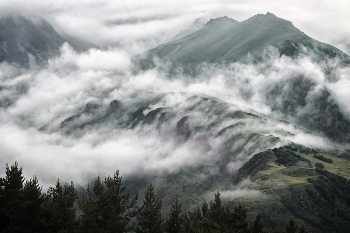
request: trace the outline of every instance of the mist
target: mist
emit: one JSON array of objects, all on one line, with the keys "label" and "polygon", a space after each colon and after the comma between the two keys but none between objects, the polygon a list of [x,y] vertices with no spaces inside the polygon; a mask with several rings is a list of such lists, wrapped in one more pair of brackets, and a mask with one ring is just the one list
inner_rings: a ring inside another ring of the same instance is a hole
[{"label": "mist", "polygon": [[[196,66],[197,76],[190,76],[181,65],[170,75],[168,71],[172,64],[165,61],[155,61],[156,67],[152,69],[135,71],[134,56],[170,40],[191,26],[197,18],[207,23],[208,19],[226,15],[241,22],[255,14],[269,11],[292,22],[305,33],[323,42],[327,42],[349,53],[349,31],[346,25],[348,21],[346,7],[341,7],[323,14],[325,9],[335,9],[335,5],[328,2],[314,9],[315,2],[300,7],[300,3],[291,3],[290,7],[278,7],[275,0],[262,4],[252,0],[249,5],[226,1],[188,2],[167,2],[149,1],[141,5],[136,2],[104,2],[65,3],[33,1],[29,4],[22,1],[7,1],[2,5],[1,17],[11,14],[24,15],[31,18],[42,17],[49,21],[59,33],[65,32],[75,37],[95,43],[99,47],[80,54],[67,44],[60,47],[60,56],[50,59],[46,65],[38,66],[32,56],[29,70],[4,62],[0,65],[0,165],[4,168],[6,163],[11,164],[18,160],[27,178],[37,175],[44,187],[52,186],[58,177],[64,182],[73,181],[77,184],[84,185],[99,174],[103,176],[113,174],[118,168],[123,176],[169,173],[175,173],[184,168],[204,165],[215,171],[219,170],[217,161],[225,161],[225,172],[235,174],[250,157],[259,152],[293,142],[324,150],[328,149],[348,147],[347,143],[336,141],[329,135],[315,126],[309,128],[302,124],[304,119],[317,114],[321,108],[317,104],[322,96],[327,96],[327,103],[338,106],[341,113],[349,120],[350,109],[348,88],[350,83],[350,69],[334,58],[318,62],[310,50],[295,59],[279,55],[277,49],[268,47],[262,55],[263,61],[258,64],[249,56],[235,64],[200,64]],[[246,188],[225,192],[227,198],[246,194]],[[112,100],[118,101],[118,109],[113,109]],[[95,107],[88,109],[89,103]],[[302,93],[303,99],[297,99]],[[165,120],[161,121],[162,113]]]},{"label": "mist", "polygon": [[[84,185],[98,174],[102,176],[112,174],[118,169],[125,176],[148,174],[173,173],[183,168],[205,165],[215,170],[217,161],[224,159],[228,165],[224,170],[233,175],[253,154],[272,148],[282,146],[292,141],[320,149],[331,149],[338,144],[317,131],[313,132],[300,126],[298,118],[306,112],[314,111],[313,105],[324,88],[330,91],[332,100],[336,102],[345,116],[349,113],[350,105],[345,101],[348,95],[345,84],[349,82],[349,68],[338,65],[337,61],[330,60],[325,63],[317,63],[311,57],[303,56],[297,59],[277,56],[278,52],[270,48],[265,51],[267,59],[258,65],[249,59],[242,62],[231,64],[201,64],[197,67],[200,72],[194,77],[187,75],[180,67],[171,79],[165,68],[171,65],[159,62],[156,68],[135,73],[131,59],[132,55],[125,50],[111,47],[107,50],[92,49],[80,54],[74,51],[67,43],[61,47],[61,55],[48,61],[47,66],[41,67],[32,64],[30,69],[20,69],[14,64],[1,63],[0,76],[1,85],[0,98],[1,107],[0,116],[0,144],[1,152],[0,163],[3,167],[16,161],[23,167],[26,178],[36,174],[45,188],[52,185],[58,177],[65,182],[73,181],[78,184]],[[301,77],[308,84],[305,98],[309,102],[304,107],[284,111],[283,101],[291,97],[294,80]],[[141,108],[142,117],[157,109],[155,120],[146,123],[131,117]],[[331,65],[334,69],[335,80],[324,75],[323,70]],[[113,99],[119,101],[121,107],[115,112],[109,113]],[[277,98],[270,99],[271,94],[276,87],[282,91]],[[166,113],[169,117],[164,125],[160,123],[160,113]],[[97,108],[90,112],[86,110],[89,103],[95,103]],[[224,193],[229,197],[232,193]]]}]

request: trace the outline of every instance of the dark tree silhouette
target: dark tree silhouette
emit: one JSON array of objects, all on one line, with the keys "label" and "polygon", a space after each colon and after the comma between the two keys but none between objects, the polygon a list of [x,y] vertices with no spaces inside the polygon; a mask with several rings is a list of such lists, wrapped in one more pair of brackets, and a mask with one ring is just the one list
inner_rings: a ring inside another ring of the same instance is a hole
[{"label": "dark tree silhouette", "polygon": [[151,182],[147,188],[143,202],[143,203],[139,210],[136,217],[138,224],[136,229],[135,232],[140,233],[161,233],[162,231],[162,220],[161,216],[162,200],[161,198],[157,198],[154,193],[154,187]]}]

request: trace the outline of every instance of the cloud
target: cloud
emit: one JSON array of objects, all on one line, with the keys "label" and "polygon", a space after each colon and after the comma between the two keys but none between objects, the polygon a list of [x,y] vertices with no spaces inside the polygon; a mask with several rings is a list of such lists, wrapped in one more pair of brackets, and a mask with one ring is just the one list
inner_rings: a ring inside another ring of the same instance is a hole
[{"label": "cloud", "polygon": [[135,0],[129,1],[98,1],[88,0],[76,2],[69,1],[37,0],[32,1],[16,0],[2,2],[2,8],[0,15],[14,13],[35,16],[41,16],[48,20],[58,31],[62,30],[73,36],[90,41],[99,45],[103,45],[114,42],[129,46],[131,51],[133,46],[139,47],[137,52],[151,48],[160,43],[164,43],[183,30],[187,29],[195,19],[200,18],[210,19],[226,15],[239,21],[244,20],[256,14],[263,14],[271,12],[282,18],[289,20],[299,29],[317,40],[331,44],[349,53],[349,40],[350,30],[347,23],[349,19],[348,9],[350,4],[347,0],[340,0],[336,2],[323,1],[322,4],[314,0],[306,2],[301,0],[293,1],[283,1],[271,0],[262,2],[254,0],[244,2],[238,1],[215,0],[201,1],[196,0],[186,1],[167,1],[151,0],[140,2]]},{"label": "cloud", "polygon": [[[345,114],[350,113],[349,104],[345,101],[350,98],[347,93],[349,70],[334,63],[335,73],[339,80],[331,83],[322,71],[329,64],[316,64],[311,57],[303,57],[297,60],[276,56],[258,65],[247,62],[222,66],[203,64],[199,66],[200,74],[195,79],[183,73],[180,68],[171,80],[167,72],[156,69],[132,73],[130,56],[171,38],[197,18],[204,17],[216,17],[225,14],[241,21],[263,10],[273,12],[296,23],[308,18],[306,12],[312,6],[308,4],[303,8],[292,8],[286,13],[287,6],[282,8],[273,1],[267,3],[253,2],[254,6],[221,1],[208,1],[202,4],[198,1],[186,2],[168,2],[150,1],[140,5],[138,1],[127,3],[105,1],[99,2],[87,1],[83,3],[34,1],[30,4],[22,1],[7,1],[3,9],[30,15],[40,14],[69,34],[101,44],[119,41],[119,46],[92,50],[79,54],[66,44],[61,49],[61,55],[50,60],[46,67],[32,67],[26,70],[4,63],[0,63],[0,135],[6,135],[0,138],[0,164],[11,163],[17,160],[24,169],[26,178],[36,174],[45,186],[52,185],[57,177],[83,185],[92,177],[111,174],[118,168],[125,175],[164,171],[175,172],[183,167],[201,164],[212,165],[224,154],[229,155],[227,171],[233,173],[253,154],[291,141],[316,147],[327,148],[332,146],[326,139],[294,124],[279,121],[283,119],[292,122],[305,111],[312,110],[312,104],[302,109],[297,108],[289,118],[282,111],[284,100],[289,99],[300,80],[308,80],[313,86],[307,93],[306,99],[312,103],[324,87],[329,89],[333,98]],[[145,114],[157,108],[161,108],[172,113],[174,117],[160,130],[154,130],[157,125],[143,125],[130,129],[126,118],[143,105]],[[109,104],[114,99],[121,101],[124,107],[124,117],[80,128],[83,123],[100,119],[104,115]],[[189,127],[194,130],[187,142],[179,140],[175,130],[178,123],[185,115],[190,117]],[[230,198],[260,194],[245,187],[223,193],[223,197]],[[78,127],[72,132],[60,128],[60,123],[70,116],[81,114],[72,125]],[[92,101],[98,102],[102,109],[95,115],[83,114],[86,104]],[[241,117],[225,117],[227,113],[233,113],[241,111]],[[280,89],[279,94],[269,99],[270,93]],[[328,38],[323,31],[316,31],[321,38]],[[326,17],[318,12],[319,22]],[[39,130],[47,124],[49,130]],[[218,136],[223,128],[227,131]],[[22,8],[14,7],[22,3]],[[244,112],[254,114],[246,116]],[[162,68],[168,65],[163,63]]]},{"label": "cloud", "polygon": [[233,201],[237,199],[243,198],[247,198],[256,197],[264,198],[265,196],[264,194],[257,190],[251,189],[251,187],[253,184],[248,180],[244,180],[239,184],[232,190],[220,191],[220,197],[225,200]]},{"label": "cloud", "polygon": [[[37,175],[45,185],[52,185],[57,177],[84,185],[88,179],[98,174],[105,175],[111,174],[118,168],[124,176],[136,174],[159,172],[164,171],[175,172],[183,167],[204,164],[212,166],[225,154],[230,156],[228,161],[227,172],[235,173],[251,155],[267,149],[280,146],[290,141],[325,148],[326,141],[323,137],[308,133],[304,129],[278,119],[285,119],[282,113],[271,108],[276,102],[278,107],[283,98],[289,99],[289,82],[300,76],[318,86],[331,86],[335,92],[333,99],[342,100],[346,92],[336,91],[347,81],[347,69],[338,68],[339,82],[329,83],[322,73],[323,66],[306,57],[296,60],[284,57],[275,57],[259,65],[238,63],[227,66],[204,64],[200,66],[201,72],[196,79],[182,73],[180,69],[174,78],[169,79],[167,73],[156,69],[140,72],[134,75],[130,70],[130,58],[125,51],[116,49],[102,50],[94,49],[78,55],[66,43],[61,49],[61,55],[50,60],[46,67],[35,67],[29,70],[20,70],[7,64],[0,64],[6,71],[1,74],[1,85],[5,87],[1,92],[0,98],[11,98],[13,103],[0,111],[0,133],[7,136],[0,138],[1,164],[11,163],[16,160],[25,168],[26,176]],[[144,114],[159,107],[173,114],[171,120],[159,130],[155,130],[156,124],[140,125],[132,129],[125,127],[130,115],[139,107],[146,106]],[[90,124],[88,127],[79,127],[87,122],[102,121],[108,105],[114,99],[121,101],[124,107],[123,117]],[[177,124],[184,116],[188,116],[191,136],[187,142],[179,140],[176,130]],[[92,114],[83,113],[86,104],[92,101],[100,104],[101,108],[100,113]],[[282,84],[285,93],[273,100],[268,98],[272,87]],[[61,129],[60,125],[66,118],[81,114],[71,125],[72,129]],[[252,113],[254,117],[224,117],[238,111]],[[227,193],[227,196],[247,195],[252,192],[244,189]],[[321,89],[314,88],[310,91],[317,94]],[[343,101],[342,109],[347,109],[348,105]],[[48,130],[38,130],[48,124]],[[314,101],[311,94],[307,101]],[[270,134],[281,139],[276,141]],[[301,112],[297,109],[296,116]],[[295,120],[292,115],[289,120]]]}]

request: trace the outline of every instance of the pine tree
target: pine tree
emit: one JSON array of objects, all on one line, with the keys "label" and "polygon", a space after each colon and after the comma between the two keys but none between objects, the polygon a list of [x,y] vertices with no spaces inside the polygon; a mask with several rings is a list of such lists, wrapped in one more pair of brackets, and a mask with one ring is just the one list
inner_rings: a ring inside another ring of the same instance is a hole
[{"label": "pine tree", "polygon": [[198,206],[192,211],[188,212],[181,216],[182,222],[183,223],[180,232],[192,233],[199,232],[201,232],[204,226],[205,227],[209,230],[209,228],[210,227],[206,226],[205,220],[206,220],[203,216],[201,210],[199,206]]},{"label": "pine tree", "polygon": [[225,228],[224,209],[221,205],[221,204],[220,194],[218,190],[214,197],[214,201],[210,201],[208,212],[208,216],[203,220],[202,224],[205,231],[207,230],[205,229],[210,229],[210,232],[221,232]]},{"label": "pine tree", "polygon": [[201,210],[202,212],[203,217],[206,217],[204,218],[208,217],[208,210],[209,208],[207,203],[205,199],[202,204]]},{"label": "pine tree", "polygon": [[218,190],[214,197],[214,201],[211,201],[210,204],[210,208],[208,212],[211,219],[216,223],[220,224],[223,219],[222,220],[223,214],[223,209],[221,205],[221,203],[220,194]]},{"label": "pine tree", "polygon": [[95,233],[103,232],[103,229],[106,225],[102,217],[103,202],[104,186],[101,180],[99,175],[95,180],[93,186],[92,191],[89,184],[86,191],[86,196],[82,196],[78,201],[78,204],[83,213],[80,217],[81,221],[80,231],[83,232],[97,232]]},{"label": "pine tree", "polygon": [[23,189],[25,180],[22,174],[22,168],[19,167],[17,161],[10,167],[6,163],[5,177],[1,179],[0,200],[1,205],[0,210],[0,215],[1,219],[0,230],[2,232],[23,232],[22,223],[22,217],[24,213],[23,207],[24,203]]},{"label": "pine tree", "polygon": [[132,199],[130,199],[130,193],[121,195],[125,190],[125,186],[122,185],[122,178],[119,174],[119,171],[115,171],[113,178],[109,176],[105,178],[105,184],[106,188],[105,192],[104,203],[105,207],[103,213],[103,217],[106,222],[106,232],[127,232],[133,229],[134,227],[133,225],[129,226],[130,219],[136,215],[136,212],[132,210],[138,199],[138,195]]},{"label": "pine tree", "polygon": [[148,186],[146,191],[144,200],[142,205],[138,211],[136,218],[136,219],[138,223],[136,230],[137,233],[161,233],[162,231],[162,220],[161,216],[162,200],[161,198],[157,198],[154,193],[154,187],[151,182]]},{"label": "pine tree", "polygon": [[55,187],[50,187],[47,192],[46,197],[45,205],[48,224],[48,231],[55,232],[63,231],[68,233],[72,232],[76,232],[79,223],[76,216],[76,209],[75,204],[78,198],[73,182],[72,181],[70,185],[66,184],[62,187],[59,178],[56,183]]},{"label": "pine tree", "polygon": [[296,225],[292,217],[291,218],[289,224],[286,225],[286,233],[296,233],[297,231],[297,227],[298,229],[297,223]]},{"label": "pine tree", "polygon": [[65,184],[63,187],[63,200],[65,200],[64,205],[63,203],[64,208],[64,212],[65,226],[65,230],[67,233],[71,233],[76,231],[79,224],[79,221],[77,220],[76,211],[77,208],[76,205],[78,199],[78,195],[76,190],[75,189],[73,182],[69,183],[71,184]]},{"label": "pine tree", "polygon": [[304,222],[299,230],[299,233],[308,233],[308,231],[306,231],[304,224]]},{"label": "pine tree", "polygon": [[248,229],[247,213],[247,209],[240,204],[242,203],[239,203],[237,207],[236,205],[232,214],[231,221],[231,228],[234,229],[238,230],[245,231]]},{"label": "pine tree", "polygon": [[264,231],[264,225],[262,224],[261,217],[260,213],[259,212],[255,219],[253,223],[251,225],[250,229],[251,233],[263,233],[267,231]]},{"label": "pine tree", "polygon": [[45,223],[44,212],[43,203],[44,205],[44,195],[41,193],[42,189],[39,185],[38,180],[35,176],[25,183],[23,190],[23,198],[24,200],[23,205],[23,209],[24,213],[23,213],[21,221],[23,226],[23,232],[46,232],[44,228]]},{"label": "pine tree", "polygon": [[111,178],[111,176],[105,177],[104,184],[98,176],[94,183],[92,191],[89,184],[86,191],[86,195],[81,197],[78,202],[79,206],[83,212],[81,219],[81,232],[127,232],[133,229],[135,225],[130,225],[130,219],[136,215],[136,212],[132,210],[137,201],[138,195],[131,200],[129,193],[122,194],[125,190],[125,186],[122,185],[122,178],[119,174],[117,170]]},{"label": "pine tree", "polygon": [[182,224],[180,228],[180,233],[191,233],[196,231],[192,230],[192,226],[187,212],[185,212],[185,213],[181,215],[181,220]]},{"label": "pine tree", "polygon": [[181,205],[178,201],[178,199],[176,196],[174,203],[173,201],[171,211],[165,222],[165,231],[168,233],[178,233],[180,232],[181,224]]}]

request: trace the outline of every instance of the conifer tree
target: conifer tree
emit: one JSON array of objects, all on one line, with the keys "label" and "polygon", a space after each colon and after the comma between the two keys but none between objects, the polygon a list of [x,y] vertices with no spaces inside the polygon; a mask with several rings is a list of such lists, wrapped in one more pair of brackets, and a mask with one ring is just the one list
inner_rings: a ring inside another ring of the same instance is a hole
[{"label": "conifer tree", "polygon": [[237,207],[236,205],[232,214],[232,221],[231,228],[243,231],[246,231],[248,228],[247,214],[247,209],[240,204],[242,203],[239,203]]},{"label": "conifer tree", "polygon": [[299,230],[299,233],[308,233],[308,231],[306,231],[304,224],[304,222]]},{"label": "conifer tree", "polygon": [[185,213],[181,215],[181,218],[182,224],[180,228],[180,233],[188,233],[195,232],[191,229],[192,227],[192,226],[189,218],[187,212],[185,212]]},{"label": "conifer tree", "polygon": [[134,227],[133,225],[129,226],[130,219],[136,215],[136,212],[132,210],[138,199],[138,194],[132,199],[130,199],[130,193],[122,194],[125,190],[125,186],[122,185],[122,178],[119,174],[119,171],[116,171],[113,176],[114,177],[109,176],[105,178],[105,185],[106,189],[104,195],[104,202],[105,207],[103,213],[103,217],[106,222],[106,232],[127,232],[133,229]]},{"label": "conifer tree", "polygon": [[56,183],[55,187],[50,187],[47,192],[45,204],[46,209],[48,217],[48,227],[49,231],[55,232],[62,231],[70,233],[76,231],[79,223],[76,216],[76,209],[75,204],[78,199],[77,193],[74,187],[73,181],[70,185],[66,184],[62,187],[59,178]]},{"label": "conifer tree", "polygon": [[220,232],[225,228],[224,223],[225,219],[224,218],[224,209],[221,205],[221,203],[220,194],[218,190],[214,197],[214,201],[210,201],[208,212],[208,216],[202,220],[203,230],[206,232]]},{"label": "conifer tree", "polygon": [[80,232],[102,232],[103,228],[105,225],[102,218],[103,200],[104,189],[103,184],[101,180],[99,175],[95,180],[91,190],[89,183],[86,192],[86,196],[82,196],[78,201],[78,204],[83,213],[80,217],[81,221]]},{"label": "conifer tree", "polygon": [[264,225],[262,223],[261,216],[259,212],[255,219],[251,225],[250,229],[251,233],[264,233],[267,231],[264,231]]},{"label": "conifer tree", "polygon": [[125,190],[125,186],[122,185],[122,178],[119,174],[117,170],[111,178],[111,176],[105,177],[104,184],[98,176],[94,183],[92,191],[89,184],[86,191],[86,195],[81,197],[78,202],[79,206],[83,212],[81,219],[81,232],[127,232],[133,229],[135,225],[130,225],[130,219],[136,215],[136,212],[132,210],[137,201],[138,195],[131,200],[129,193],[122,194]]},{"label": "conifer tree", "polygon": [[162,220],[161,216],[162,200],[161,198],[157,198],[154,193],[154,187],[151,182],[147,188],[143,202],[142,206],[139,209],[137,214],[136,219],[138,223],[137,227],[135,231],[138,233],[161,233],[162,231]]},{"label": "conifer tree", "polygon": [[[205,219],[204,219],[200,208],[197,206],[193,211],[187,212],[186,212],[182,215],[181,216],[182,225],[180,229],[180,232],[183,233],[190,233],[201,232],[202,229],[205,224]],[[210,228],[208,227],[207,227],[208,229]]]},{"label": "conifer tree", "polygon": [[218,190],[214,197],[214,201],[211,201],[210,204],[210,208],[208,212],[211,219],[216,223],[220,224],[223,219],[222,220],[223,214],[223,209],[221,205],[221,203],[220,194]]},{"label": "conifer tree", "polygon": [[44,226],[45,226],[44,210],[43,206],[44,202],[44,195],[41,193],[42,189],[39,185],[38,180],[35,176],[33,178],[26,182],[23,188],[23,200],[24,198],[23,207],[23,212],[21,221],[23,226],[23,232],[45,232]]},{"label": "conifer tree", "polygon": [[5,173],[5,177],[1,179],[0,200],[1,205],[0,208],[0,215],[1,219],[0,230],[2,232],[19,232],[23,231],[21,222],[23,214],[23,206],[24,202],[23,189],[25,180],[22,174],[22,168],[19,167],[17,161],[10,167],[6,163]]},{"label": "conifer tree", "polygon": [[293,218],[291,217],[289,224],[286,225],[286,233],[296,233],[297,231],[298,225],[295,223]]},{"label": "conifer tree", "polygon": [[208,210],[209,208],[207,203],[205,199],[202,204],[201,210],[202,212],[203,217],[205,217],[206,218],[208,214]]},{"label": "conifer tree", "polygon": [[179,233],[180,231],[182,221],[181,220],[181,205],[178,201],[178,198],[176,197],[174,202],[172,203],[172,207],[168,217],[167,218],[165,222],[165,231],[168,233]]}]

